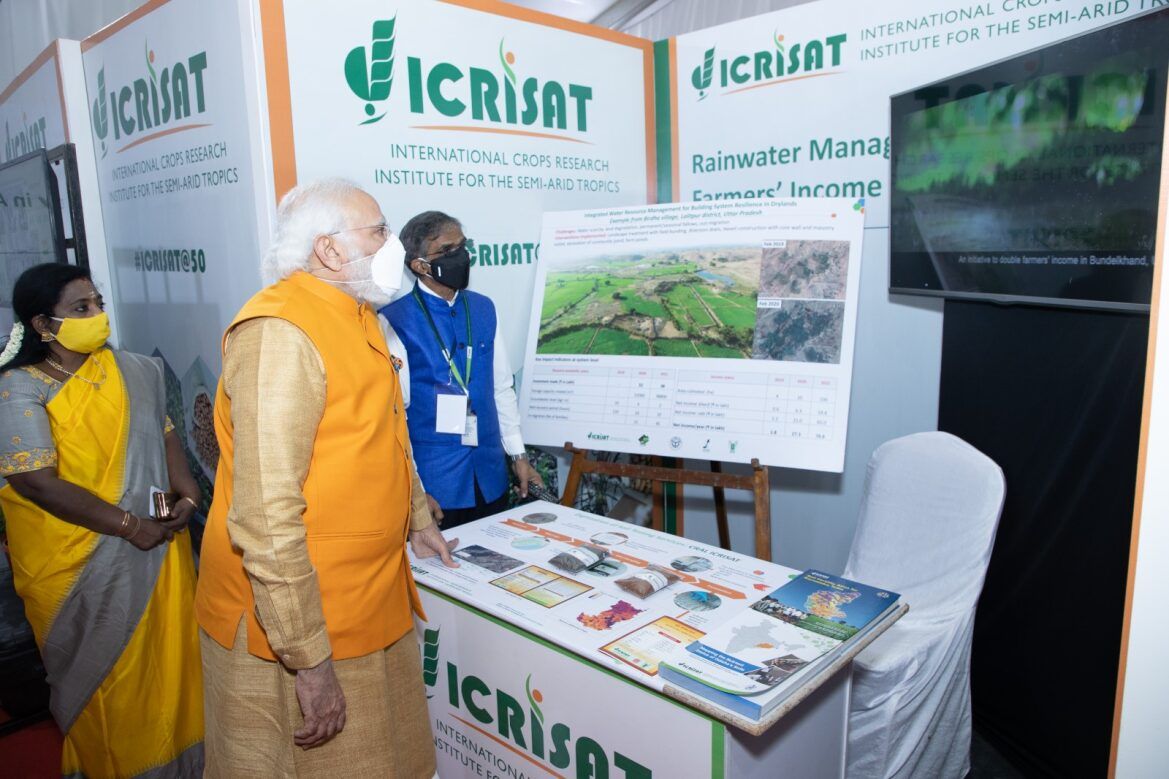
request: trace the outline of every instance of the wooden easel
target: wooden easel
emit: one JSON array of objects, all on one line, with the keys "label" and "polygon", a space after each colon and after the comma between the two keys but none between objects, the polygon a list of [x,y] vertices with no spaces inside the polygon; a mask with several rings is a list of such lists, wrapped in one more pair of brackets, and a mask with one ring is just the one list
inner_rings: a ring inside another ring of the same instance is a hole
[{"label": "wooden easel", "polygon": [[661,531],[665,530],[663,513],[662,484],[677,484],[676,535],[683,535],[682,485],[687,484],[713,487],[719,546],[729,550],[729,532],[724,489],[739,489],[753,492],[755,511],[755,557],[767,561],[771,559],[770,488],[768,468],[755,459],[751,461],[752,471],[751,475],[739,476],[722,473],[722,463],[711,461],[711,472],[659,466],[599,461],[588,457],[589,450],[576,448],[570,441],[564,447],[572,457],[561,504],[567,506],[573,506],[579,492],[582,476],[587,473],[647,480],[653,482],[653,497],[652,528]]}]

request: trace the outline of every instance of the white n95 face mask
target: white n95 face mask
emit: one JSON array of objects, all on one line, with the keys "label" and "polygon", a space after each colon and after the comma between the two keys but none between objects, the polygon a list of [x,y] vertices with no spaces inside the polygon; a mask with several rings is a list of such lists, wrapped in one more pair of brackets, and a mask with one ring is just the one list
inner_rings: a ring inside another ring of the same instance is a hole
[{"label": "white n95 face mask", "polygon": [[330,284],[348,286],[353,296],[377,308],[390,303],[401,286],[405,251],[398,237],[391,232],[386,241],[375,253],[347,261],[344,265],[349,266],[369,261],[370,266],[368,275],[347,280],[330,280]]},{"label": "white n95 face mask", "polygon": [[405,249],[398,236],[391,232],[385,242],[373,256],[371,264],[371,280],[385,295],[391,298],[401,288],[404,265]]}]

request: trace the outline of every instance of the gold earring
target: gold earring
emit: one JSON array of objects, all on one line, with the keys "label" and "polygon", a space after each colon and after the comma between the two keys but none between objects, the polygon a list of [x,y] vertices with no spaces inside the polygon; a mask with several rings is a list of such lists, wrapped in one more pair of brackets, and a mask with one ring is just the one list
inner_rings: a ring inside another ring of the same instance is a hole
[{"label": "gold earring", "polygon": [[56,339],[51,332],[42,332],[41,335],[41,341],[45,343],[51,342]]}]

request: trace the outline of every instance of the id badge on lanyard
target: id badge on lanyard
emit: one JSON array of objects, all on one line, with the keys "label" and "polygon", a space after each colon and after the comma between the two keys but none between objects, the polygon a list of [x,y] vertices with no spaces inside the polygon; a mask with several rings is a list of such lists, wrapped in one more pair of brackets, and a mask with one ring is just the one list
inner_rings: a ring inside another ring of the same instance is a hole
[{"label": "id badge on lanyard", "polygon": [[437,345],[450,368],[450,380],[447,385],[436,384],[436,432],[460,435],[462,446],[478,446],[477,416],[469,410],[469,387],[472,359],[472,336],[469,307],[464,295],[462,299],[466,329],[466,356],[463,376],[452,359],[454,344],[449,349],[444,342],[430,313],[421,299],[416,285],[413,295],[418,305],[429,324]]},{"label": "id badge on lanyard", "polygon": [[461,445],[473,447],[478,445],[477,416],[469,410],[469,399],[467,395],[448,385],[435,385],[437,403],[436,414],[436,432],[461,435]]},{"label": "id badge on lanyard", "polygon": [[467,424],[469,400],[467,395],[460,391],[452,391],[452,386],[436,385],[435,389],[437,402],[436,417],[436,432],[441,433],[464,435]]}]

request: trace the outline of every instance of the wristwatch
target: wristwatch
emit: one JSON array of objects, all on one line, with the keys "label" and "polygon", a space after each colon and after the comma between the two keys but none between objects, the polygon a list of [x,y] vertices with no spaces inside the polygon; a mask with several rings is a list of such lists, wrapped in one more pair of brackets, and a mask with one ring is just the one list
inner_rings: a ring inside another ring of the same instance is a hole
[{"label": "wristwatch", "polygon": [[513,454],[507,455],[513,464],[514,463],[522,460],[527,462],[528,458],[526,451],[525,453]]}]

